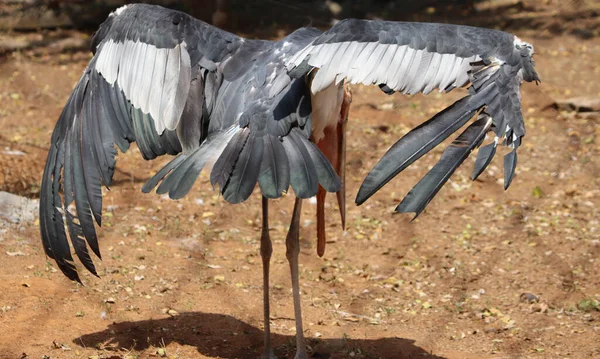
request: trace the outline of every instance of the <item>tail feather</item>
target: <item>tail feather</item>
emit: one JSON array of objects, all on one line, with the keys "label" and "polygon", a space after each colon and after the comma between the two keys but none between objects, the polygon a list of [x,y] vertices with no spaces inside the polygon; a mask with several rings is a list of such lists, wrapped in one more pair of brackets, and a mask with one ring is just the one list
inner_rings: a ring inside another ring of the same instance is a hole
[{"label": "tail feather", "polygon": [[319,184],[328,192],[338,192],[341,188],[341,180],[329,161],[317,146],[313,143],[308,141],[303,142],[315,166]]},{"label": "tail feather", "polygon": [[222,191],[225,200],[231,203],[238,203],[247,199],[251,194],[256,185],[259,176],[261,164],[263,159],[264,147],[263,136],[258,136],[250,135],[239,155],[230,177]]},{"label": "tail feather", "polygon": [[212,186],[218,185],[222,190],[225,186],[232,172],[239,155],[250,135],[250,129],[246,127],[237,132],[229,142],[215,163],[210,176],[210,181]]},{"label": "tail feather", "polygon": [[297,197],[302,198],[309,198],[317,194],[318,188],[318,182],[317,171],[313,162],[306,148],[302,142],[308,141],[303,132],[294,127],[287,136],[283,137],[283,143],[290,165],[290,183]]},{"label": "tail feather", "polygon": [[280,141],[274,135],[268,134],[264,136],[264,152],[261,167],[261,172],[258,179],[262,194],[268,198],[276,198],[280,197],[282,193],[288,190],[290,183],[290,168],[285,149]]}]

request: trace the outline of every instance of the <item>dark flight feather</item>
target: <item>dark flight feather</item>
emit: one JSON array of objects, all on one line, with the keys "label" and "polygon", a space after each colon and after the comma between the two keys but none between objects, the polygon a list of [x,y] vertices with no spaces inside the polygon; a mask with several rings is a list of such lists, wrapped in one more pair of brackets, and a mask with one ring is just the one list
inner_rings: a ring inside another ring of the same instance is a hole
[{"label": "dark flight feather", "polygon": [[480,148],[478,151],[477,157],[475,162],[473,171],[472,176],[473,181],[477,179],[480,175],[487,167],[492,160],[496,152],[497,143],[494,142]]},{"label": "dark flight feather", "polygon": [[504,156],[504,189],[507,190],[512,182],[517,164],[517,153],[516,148]]},{"label": "dark flight feather", "polygon": [[[82,112],[83,117],[90,118],[97,118],[93,121],[81,121],[79,127],[81,132],[77,135],[81,137],[81,159],[83,167],[83,172],[89,205],[92,214],[97,224],[101,226],[102,200],[102,194],[101,189],[102,187],[99,163],[100,152],[106,161],[106,154],[102,145],[105,140],[110,142],[111,138],[107,139],[97,125],[99,122],[104,120],[101,116],[102,112],[95,112],[92,106],[92,98],[97,95],[90,89],[90,95],[86,97],[83,107]],[[103,163],[103,165],[108,165],[108,163]]]},{"label": "dark flight feather", "polygon": [[167,193],[171,196],[171,193],[177,189],[181,181],[184,174],[190,169],[194,162],[195,161],[189,161],[189,156],[186,156],[186,158],[170,172],[157,188],[156,193],[160,195]]},{"label": "dark flight feather", "polygon": [[492,123],[490,116],[481,116],[477,121],[473,123],[448,146],[437,163],[411,190],[396,208],[396,212],[415,212],[415,218],[419,215],[455,171],[474,149],[481,144]]},{"label": "dark flight feather", "polygon": [[466,96],[437,114],[429,120],[409,132],[393,145],[379,161],[366,177],[359,190],[355,203],[359,205],[363,203],[394,177],[463,126],[479,109],[483,104],[477,104],[473,106],[470,102],[470,97]]},{"label": "dark flight feather", "polygon": [[188,157],[185,155],[181,154],[170,161],[154,175],[151,179],[146,182],[142,188],[142,192],[147,193],[151,192],[158,184],[159,182],[163,180],[168,173],[179,165],[179,164]]},{"label": "dark flight feather", "polygon": [[[78,136],[80,124],[76,122],[71,130],[74,133],[66,140],[64,176],[64,189],[65,203],[64,210],[66,215],[67,225],[71,242],[79,259],[86,268],[95,275],[96,273],[95,269],[86,247],[85,241],[81,240],[84,238],[84,227],[89,230],[88,226],[91,221],[91,217],[86,218],[81,207],[88,203],[83,199],[86,194],[85,186],[82,182],[83,178],[77,179],[77,176],[82,175],[81,160],[78,147],[79,145],[79,136]],[[69,211],[69,207],[74,201],[77,216],[72,215]],[[81,211],[82,217],[78,217]],[[91,237],[96,237],[94,233]],[[92,230],[94,230],[92,221]]]}]

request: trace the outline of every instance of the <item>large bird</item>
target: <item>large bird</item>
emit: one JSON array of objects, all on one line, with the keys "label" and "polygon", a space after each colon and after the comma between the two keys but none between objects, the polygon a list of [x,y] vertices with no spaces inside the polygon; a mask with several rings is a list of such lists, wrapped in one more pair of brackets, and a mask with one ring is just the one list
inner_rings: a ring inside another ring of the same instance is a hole
[{"label": "large bird", "polygon": [[299,224],[302,199],[318,195],[318,252],[322,255],[324,248],[324,200],[326,192],[337,192],[343,221],[345,211],[344,190],[345,124],[351,99],[345,83],[377,84],[387,95],[396,91],[408,94],[468,86],[468,94],[403,137],[383,157],[363,182],[355,202],[361,204],[397,174],[467,123],[471,118],[478,117],[444,152],[439,162],[406,196],[396,210],[419,214],[455,170],[492,130],[495,134],[493,141],[478,151],[473,177],[477,177],[491,161],[499,142],[514,148],[505,158],[505,187],[510,183],[516,163],[516,151],[525,133],[520,103],[520,82],[537,81],[532,46],[505,32],[457,25],[344,19],[325,32],[312,28],[301,28],[279,41],[248,40],[211,26],[185,14],[156,6],[138,4],[121,7],[110,15],[92,38],[93,56],[70,97],[53,132],[41,188],[40,225],[44,249],[69,279],[80,281],[70,247],[87,270],[97,274],[88,249],[101,257],[94,221],[101,226],[101,185],[110,186],[115,166],[116,147],[125,152],[135,140],[144,159],[149,160],[165,154],[178,155],[143,186],[145,193],[158,186],[157,193],[167,193],[174,199],[185,196],[202,170],[210,165],[210,182],[219,187],[224,199],[235,204],[247,200],[258,182],[262,195],[263,226],[260,251],[263,262],[264,298],[265,358],[274,358],[269,331],[269,266],[272,249],[268,229],[268,199],[278,198],[291,187],[296,197],[286,244],[291,271],[297,334],[296,358],[307,358],[303,336],[298,278]]}]

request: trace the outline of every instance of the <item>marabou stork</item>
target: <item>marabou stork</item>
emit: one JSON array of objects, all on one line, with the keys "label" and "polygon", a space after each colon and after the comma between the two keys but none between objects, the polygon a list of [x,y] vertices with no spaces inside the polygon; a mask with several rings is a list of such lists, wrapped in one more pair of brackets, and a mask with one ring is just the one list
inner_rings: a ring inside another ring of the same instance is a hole
[{"label": "marabou stork", "polygon": [[258,182],[262,195],[263,224],[260,251],[263,263],[264,297],[265,358],[275,358],[269,339],[269,263],[272,250],[268,229],[268,199],[278,198],[292,186],[296,199],[286,244],[292,279],[297,341],[296,358],[307,358],[302,329],[298,276],[299,222],[302,199],[318,195],[318,253],[324,254],[324,200],[326,192],[337,192],[343,222],[345,213],[344,186],[345,123],[351,98],[344,83],[377,84],[387,95],[397,91],[407,94],[427,93],[435,89],[445,92],[468,85],[468,94],[396,142],[367,176],[355,201],[360,205],[396,175],[473,118],[478,117],[444,152],[439,162],[406,196],[396,211],[420,213],[454,171],[492,130],[495,134],[494,140],[479,150],[473,174],[475,179],[491,161],[499,142],[513,148],[505,157],[505,188],[511,183],[517,159],[516,151],[525,132],[520,102],[520,82],[539,80],[534,68],[532,46],[505,32],[465,26],[347,19],[324,32],[313,28],[300,28],[279,41],[248,40],[209,25],[183,13],[155,6],[137,4],[121,7],[109,16],[91,40],[93,56],[68,101],[53,132],[41,188],[40,225],[44,249],[69,279],[80,281],[67,237],[84,268],[97,275],[88,248],[101,257],[94,222],[101,226],[102,184],[110,186],[115,166],[116,145],[123,152],[135,140],[144,159],[149,160],[165,154],[178,155],[143,186],[144,193],[158,186],[157,193],[176,199],[185,196],[204,167],[211,164],[210,182],[219,187],[224,199],[235,204],[248,198]]}]

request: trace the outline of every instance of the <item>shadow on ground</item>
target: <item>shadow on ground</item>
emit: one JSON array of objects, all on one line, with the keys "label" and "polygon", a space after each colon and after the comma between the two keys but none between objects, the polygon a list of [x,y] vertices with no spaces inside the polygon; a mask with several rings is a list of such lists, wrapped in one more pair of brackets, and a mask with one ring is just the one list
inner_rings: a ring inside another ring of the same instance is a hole
[{"label": "shadow on ground", "polygon": [[[102,331],[84,335],[73,340],[77,346],[94,346],[106,350],[118,351],[122,348],[141,351],[155,347],[166,346],[173,342],[196,347],[199,353],[208,357],[231,358],[259,358],[263,345],[263,331],[231,316],[227,315],[197,312],[187,312],[172,318],[115,323]],[[414,345],[414,340],[400,338],[362,339],[309,339],[308,343],[311,348],[313,358],[331,359],[349,357],[351,352],[362,354],[364,358],[398,359],[423,358],[444,359],[441,357],[433,355]],[[294,336],[274,334],[272,338],[276,354],[279,358],[291,357],[294,352]]]}]

